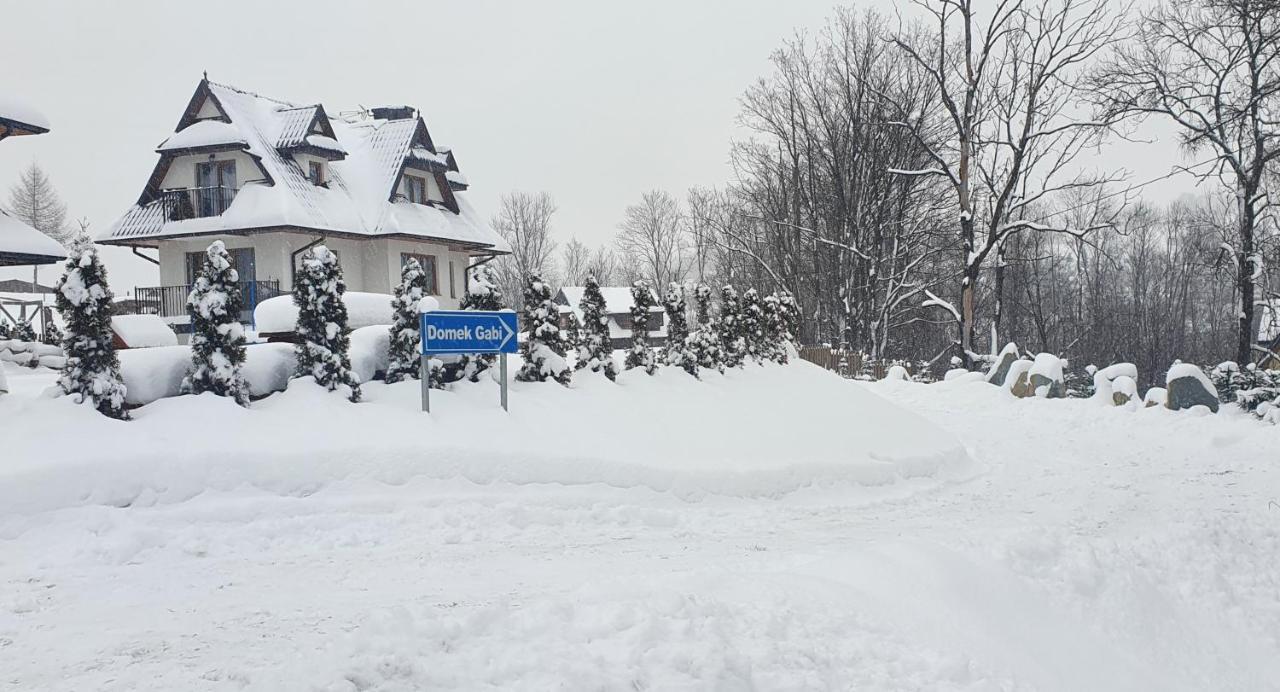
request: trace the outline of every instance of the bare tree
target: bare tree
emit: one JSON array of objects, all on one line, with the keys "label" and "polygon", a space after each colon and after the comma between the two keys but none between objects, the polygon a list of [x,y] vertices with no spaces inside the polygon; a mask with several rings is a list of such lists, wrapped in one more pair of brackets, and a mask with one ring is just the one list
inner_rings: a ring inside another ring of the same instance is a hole
[{"label": "bare tree", "polygon": [[621,280],[618,258],[612,249],[606,246],[599,246],[592,254],[587,266],[588,273],[596,277],[597,282],[603,286],[618,284]]},{"label": "bare tree", "polygon": [[625,269],[639,278],[647,279],[657,286],[665,286],[669,283],[683,281],[690,265],[684,228],[684,217],[677,200],[665,191],[654,190],[643,194],[641,203],[627,207],[615,242],[627,265]]},{"label": "bare tree", "polygon": [[551,218],[557,207],[547,192],[529,193],[516,191],[505,194],[500,198],[498,211],[492,220],[493,229],[511,246],[511,254],[503,256],[496,262],[498,277],[502,290],[515,307],[520,307],[524,284],[529,275],[538,274],[554,285],[554,253],[556,244],[551,235]]},{"label": "bare tree", "polygon": [[1210,152],[1216,164],[1199,176],[1217,178],[1237,199],[1235,238],[1223,246],[1229,254],[1239,306],[1235,358],[1240,363],[1249,361],[1256,334],[1254,324],[1255,286],[1265,266],[1259,242],[1261,223],[1272,207],[1265,186],[1267,169],[1280,155],[1280,125],[1277,121],[1280,102],[1280,5],[1272,0],[1163,0],[1142,14],[1137,41],[1120,47],[1094,77],[1104,116],[1158,116],[1170,120],[1180,129],[1182,144],[1191,152]]},{"label": "bare tree", "polygon": [[582,285],[590,272],[591,252],[587,246],[576,238],[572,238],[562,247],[561,258],[561,278],[566,285]]},{"label": "bare tree", "polygon": [[66,207],[48,177],[34,160],[20,175],[19,181],[11,187],[8,211],[14,216],[59,242],[65,242],[71,238],[72,232],[66,222]]},{"label": "bare tree", "polygon": [[972,359],[978,285],[982,265],[1011,235],[1025,231],[1056,231],[1082,234],[1095,229],[1077,229],[1045,223],[1035,217],[1036,206],[1065,190],[1103,184],[1107,179],[1088,176],[1071,165],[1076,155],[1106,129],[1107,123],[1083,118],[1075,108],[1084,96],[1084,69],[1092,58],[1119,37],[1120,15],[1110,10],[1105,0],[999,0],[990,4],[990,15],[981,18],[973,0],[912,0],[927,13],[932,32],[902,31],[892,41],[910,58],[916,70],[935,87],[943,115],[939,118],[929,109],[898,108],[895,124],[911,133],[929,154],[927,166],[894,168],[899,175],[941,177],[952,190],[957,213],[961,261],[960,304],[957,308],[934,296],[929,302],[947,307],[957,318],[962,357]]}]

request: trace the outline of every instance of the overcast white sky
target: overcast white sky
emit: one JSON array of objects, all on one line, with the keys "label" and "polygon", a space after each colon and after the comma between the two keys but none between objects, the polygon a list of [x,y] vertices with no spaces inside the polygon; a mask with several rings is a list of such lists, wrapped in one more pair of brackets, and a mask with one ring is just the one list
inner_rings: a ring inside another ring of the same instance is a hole
[{"label": "overcast white sky", "polygon": [[[204,69],[213,80],[299,103],[322,102],[331,113],[360,104],[405,103],[421,108],[435,142],[452,145],[472,188],[466,193],[477,208],[488,215],[500,193],[515,189],[551,192],[560,208],[554,223],[559,240],[575,236],[592,245],[609,242],[624,208],[648,189],[665,188],[679,195],[691,185],[721,185],[730,176],[726,158],[742,91],[769,69],[769,53],[797,28],[818,29],[836,3],[826,0],[647,1],[626,3],[579,0],[524,2],[490,0],[389,2],[161,2],[5,2],[0,34],[0,89],[42,110],[54,124],[50,135],[5,140],[0,146],[0,194],[5,195],[22,167],[35,158],[51,176],[74,217],[87,217],[95,230],[103,230],[136,199],[157,159],[154,149],[171,132]],[[1171,147],[1110,149],[1107,157],[1143,178],[1164,173],[1177,158]],[[106,254],[117,294],[157,281],[151,266],[117,249]],[[42,281],[53,282],[54,269],[43,269]],[[872,4],[892,12],[893,1]],[[1186,188],[1172,183],[1163,192]]]}]

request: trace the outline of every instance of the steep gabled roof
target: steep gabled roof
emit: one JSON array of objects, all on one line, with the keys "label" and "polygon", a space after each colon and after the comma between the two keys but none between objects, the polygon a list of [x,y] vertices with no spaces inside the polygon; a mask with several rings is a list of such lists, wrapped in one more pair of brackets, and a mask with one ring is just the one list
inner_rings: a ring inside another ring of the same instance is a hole
[{"label": "steep gabled roof", "polygon": [[50,129],[49,121],[42,113],[9,94],[0,94],[0,139],[12,136],[20,136],[47,133]]},{"label": "steep gabled roof", "polygon": [[[454,195],[454,187],[446,177],[450,157],[435,150],[421,116],[396,120],[365,118],[350,122],[329,118],[321,105],[301,106],[202,79],[178,124],[179,134],[203,120],[218,119],[237,132],[260,169],[261,180],[241,179],[245,184],[222,216],[174,221],[167,219],[157,200],[160,185],[174,156],[165,151],[138,203],[98,239],[104,243],[134,244],[143,239],[285,227],[366,236],[414,236],[458,243],[481,251],[508,252],[507,244],[465,202]],[[437,178],[445,208],[398,201],[394,194],[406,166],[431,170]],[[314,185],[292,155],[299,151],[330,158],[326,187]]]},{"label": "steep gabled roof", "polygon": [[67,253],[59,243],[43,233],[0,209],[0,266],[31,265],[54,263],[66,259]]}]

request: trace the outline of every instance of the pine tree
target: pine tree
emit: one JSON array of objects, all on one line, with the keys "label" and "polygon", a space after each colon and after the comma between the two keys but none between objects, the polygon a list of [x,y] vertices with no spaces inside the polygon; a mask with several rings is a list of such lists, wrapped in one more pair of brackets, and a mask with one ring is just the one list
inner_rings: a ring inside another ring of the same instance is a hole
[{"label": "pine tree", "polygon": [[345,384],[349,389],[349,399],[353,402],[359,401],[361,394],[359,379],[351,369],[349,354],[349,334],[347,309],[342,299],[345,287],[337,257],[323,245],[317,245],[303,255],[293,290],[293,300],[298,309],[297,332],[300,342],[296,347],[298,376],[313,376],[316,383],[332,391]]},{"label": "pine tree", "polygon": [[763,304],[765,319],[766,347],[766,358],[785,365],[789,359],[789,352],[793,337],[788,326],[789,319],[788,315],[789,309],[787,302],[789,294],[775,292],[764,299]]},{"label": "pine tree", "polygon": [[187,305],[192,321],[191,349],[192,359],[191,368],[180,386],[184,393],[198,394],[208,392],[233,398],[241,407],[249,405],[249,389],[241,373],[245,357],[245,333],[239,318],[242,308],[242,298],[238,283],[238,274],[222,241],[215,241],[206,249],[204,265],[188,296]]},{"label": "pine tree", "polygon": [[78,404],[91,399],[98,411],[112,418],[129,419],[125,405],[126,389],[120,376],[118,359],[114,348],[111,321],[113,296],[107,283],[106,271],[99,259],[95,246],[87,236],[80,236],[74,243],[65,265],[65,272],[57,284],[56,304],[66,326],[63,348],[67,360],[58,381],[60,391],[73,397]]},{"label": "pine tree", "polygon": [[736,291],[732,285],[724,285],[721,290],[720,314],[718,320],[718,333],[723,364],[728,367],[740,367],[743,363],[747,349],[743,332],[743,319],[740,300]]},{"label": "pine tree", "polygon": [[398,382],[407,378],[420,379],[420,318],[419,303],[427,293],[427,277],[417,259],[409,258],[402,267],[401,281],[395,288],[391,303],[393,310],[393,323],[390,329],[388,363],[385,380],[388,384]]},{"label": "pine tree", "polygon": [[633,283],[631,291],[632,297],[631,317],[632,345],[626,356],[624,364],[626,369],[643,368],[647,374],[654,375],[657,369],[656,357],[649,345],[648,321],[651,308],[655,306],[652,292],[646,280],[638,280]]},{"label": "pine tree", "polygon": [[724,365],[720,339],[720,331],[718,321],[711,315],[712,290],[704,284],[699,284],[694,288],[695,312],[699,327],[687,338],[689,348],[701,368],[713,369],[723,373]]},{"label": "pine tree", "polygon": [[[41,339],[42,343],[53,346],[60,346],[64,338],[62,330],[50,320],[46,323],[46,327],[43,335]],[[2,335],[0,338],[4,338]]]},{"label": "pine tree", "polygon": [[69,237],[66,221],[66,208],[48,177],[34,160],[20,175],[19,181],[11,187],[8,211],[23,222],[60,242],[65,242]]},{"label": "pine tree", "polygon": [[[475,268],[471,273],[466,294],[461,302],[461,310],[488,311],[499,311],[507,308],[495,270],[489,263]],[[480,374],[492,367],[498,358],[497,354],[468,354],[463,356],[459,362],[459,377],[463,377],[473,382],[478,382]]]},{"label": "pine tree", "polygon": [[693,376],[698,378],[698,359],[689,342],[691,336],[688,323],[686,302],[683,293],[683,288],[673,281],[668,286],[663,303],[667,318],[667,341],[663,360],[665,364],[681,368]]},{"label": "pine tree", "polygon": [[0,340],[7,340],[12,338],[12,329],[9,323],[4,320],[0,320]]},{"label": "pine tree", "polygon": [[583,335],[583,331],[581,323],[574,312],[570,310],[565,312],[565,318],[566,324],[563,330],[564,342],[567,351],[577,352],[582,343]]},{"label": "pine tree", "polygon": [[572,374],[565,357],[564,340],[558,325],[559,312],[553,301],[550,288],[538,274],[531,274],[528,279],[523,294],[525,327],[529,336],[522,344],[523,365],[515,378],[520,381],[539,382],[551,379],[568,386]]},{"label": "pine tree", "polygon": [[754,288],[749,288],[741,295],[740,308],[742,317],[741,326],[741,332],[747,356],[759,363],[769,358],[770,350],[767,335],[767,317],[758,291]]},{"label": "pine tree", "polygon": [[34,328],[30,322],[17,321],[12,332],[12,338],[19,341],[28,342],[33,342],[37,341],[37,336]]},{"label": "pine tree", "polygon": [[612,341],[609,331],[609,320],[605,300],[594,275],[589,275],[584,282],[584,292],[578,306],[582,314],[582,336],[577,351],[576,369],[588,368],[593,372],[602,372],[611,381],[616,380],[618,369],[612,354]]}]

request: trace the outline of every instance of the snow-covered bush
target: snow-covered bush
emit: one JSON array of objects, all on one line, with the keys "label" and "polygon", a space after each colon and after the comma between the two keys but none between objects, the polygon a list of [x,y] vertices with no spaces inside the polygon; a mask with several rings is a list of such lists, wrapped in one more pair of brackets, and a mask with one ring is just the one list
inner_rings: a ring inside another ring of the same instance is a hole
[{"label": "snow-covered bush", "polygon": [[[507,307],[492,265],[486,264],[475,268],[471,272],[466,293],[461,302],[461,309],[475,311],[500,311]],[[478,382],[480,374],[492,367],[498,358],[497,354],[464,354],[457,362],[457,379],[465,378],[473,382]],[[444,379],[450,379],[445,374]]]},{"label": "snow-covered bush", "polygon": [[523,365],[516,375],[516,380],[528,382],[539,382],[552,379],[566,386],[570,383],[572,374],[565,357],[565,345],[558,323],[558,310],[552,299],[550,287],[535,273],[528,278],[524,291],[524,323],[529,337],[521,344]]},{"label": "snow-covered bush", "polygon": [[6,320],[0,318],[0,340],[8,340],[12,338],[12,328]]},{"label": "snow-covered bush", "polygon": [[718,323],[711,313],[712,291],[706,284],[699,284],[694,288],[695,311],[698,327],[687,338],[688,347],[700,368],[712,369],[723,372],[724,368]]},{"label": "snow-covered bush", "polygon": [[589,275],[584,282],[584,292],[578,306],[583,316],[580,342],[577,348],[575,369],[588,369],[592,372],[602,372],[610,381],[615,380],[618,372],[617,365],[612,356],[612,346],[605,300],[594,275]]},{"label": "snow-covered bush", "polygon": [[56,305],[67,328],[63,348],[67,360],[57,384],[61,391],[73,397],[78,404],[91,399],[98,411],[112,418],[129,419],[125,405],[126,389],[121,378],[111,330],[112,293],[107,283],[106,271],[99,259],[95,246],[87,236],[82,236],[74,242],[65,265],[65,270],[56,287]]},{"label": "snow-covered bush", "polygon": [[718,320],[718,332],[722,363],[727,367],[738,367],[742,365],[747,351],[741,305],[736,289],[731,285],[724,285],[721,290],[720,312]]},{"label": "snow-covered bush", "polygon": [[631,291],[632,297],[631,318],[632,344],[625,357],[624,365],[626,369],[643,368],[647,374],[652,375],[656,372],[657,364],[653,350],[649,346],[649,336],[648,321],[651,307],[655,305],[651,289],[646,280],[638,280],[633,283]]},{"label": "snow-covered bush", "polygon": [[667,365],[681,368],[693,376],[698,377],[698,359],[689,341],[690,334],[687,315],[687,307],[682,288],[678,283],[671,282],[663,299],[663,306],[668,319],[667,333],[668,337],[662,360]]},{"label": "snow-covered bush", "polygon": [[1211,369],[1208,375],[1217,390],[1221,403],[1235,403],[1243,410],[1255,412],[1263,405],[1274,401],[1280,397],[1280,372],[1263,369],[1250,362],[1243,369],[1233,362],[1227,361]]},{"label": "snow-covered bush", "polygon": [[241,374],[241,369],[245,359],[245,333],[239,318],[243,300],[238,285],[238,276],[222,241],[214,241],[206,250],[204,264],[188,295],[187,306],[192,319],[191,350],[191,366],[181,386],[184,393],[198,394],[206,392],[231,398],[243,407],[249,404],[249,390]]},{"label": "snow-covered bush", "polygon": [[420,318],[419,303],[427,292],[427,277],[417,259],[409,258],[402,268],[401,282],[395,287],[391,303],[394,313],[393,322],[389,331],[388,363],[384,380],[390,384],[409,378],[419,379],[420,375]]},{"label": "snow-covered bush", "polygon": [[46,325],[44,332],[41,338],[42,343],[53,346],[60,346],[64,338],[62,330],[50,320]]},{"label": "snow-covered bush", "polygon": [[33,342],[38,341],[36,331],[30,322],[18,321],[13,329],[11,338],[21,341],[28,342]]},{"label": "snow-covered bush", "polygon": [[742,321],[741,334],[744,340],[746,355],[758,363],[762,362],[768,358],[769,347],[767,335],[767,320],[759,293],[755,288],[748,288],[742,295],[740,302]]},{"label": "snow-covered bush", "polygon": [[293,291],[293,300],[298,310],[296,332],[300,340],[297,349],[297,376],[312,376],[317,384],[333,392],[344,384],[349,390],[348,398],[353,402],[358,402],[361,396],[360,382],[352,370],[349,357],[349,334],[347,308],[342,299],[345,287],[337,257],[325,245],[317,245],[302,256]]},{"label": "snow-covered bush", "polygon": [[765,338],[765,348],[764,357],[777,363],[786,364],[789,358],[789,350],[792,346],[794,336],[789,330],[787,313],[788,309],[783,302],[783,297],[790,297],[786,294],[781,295],[776,292],[764,298],[763,303]]}]

